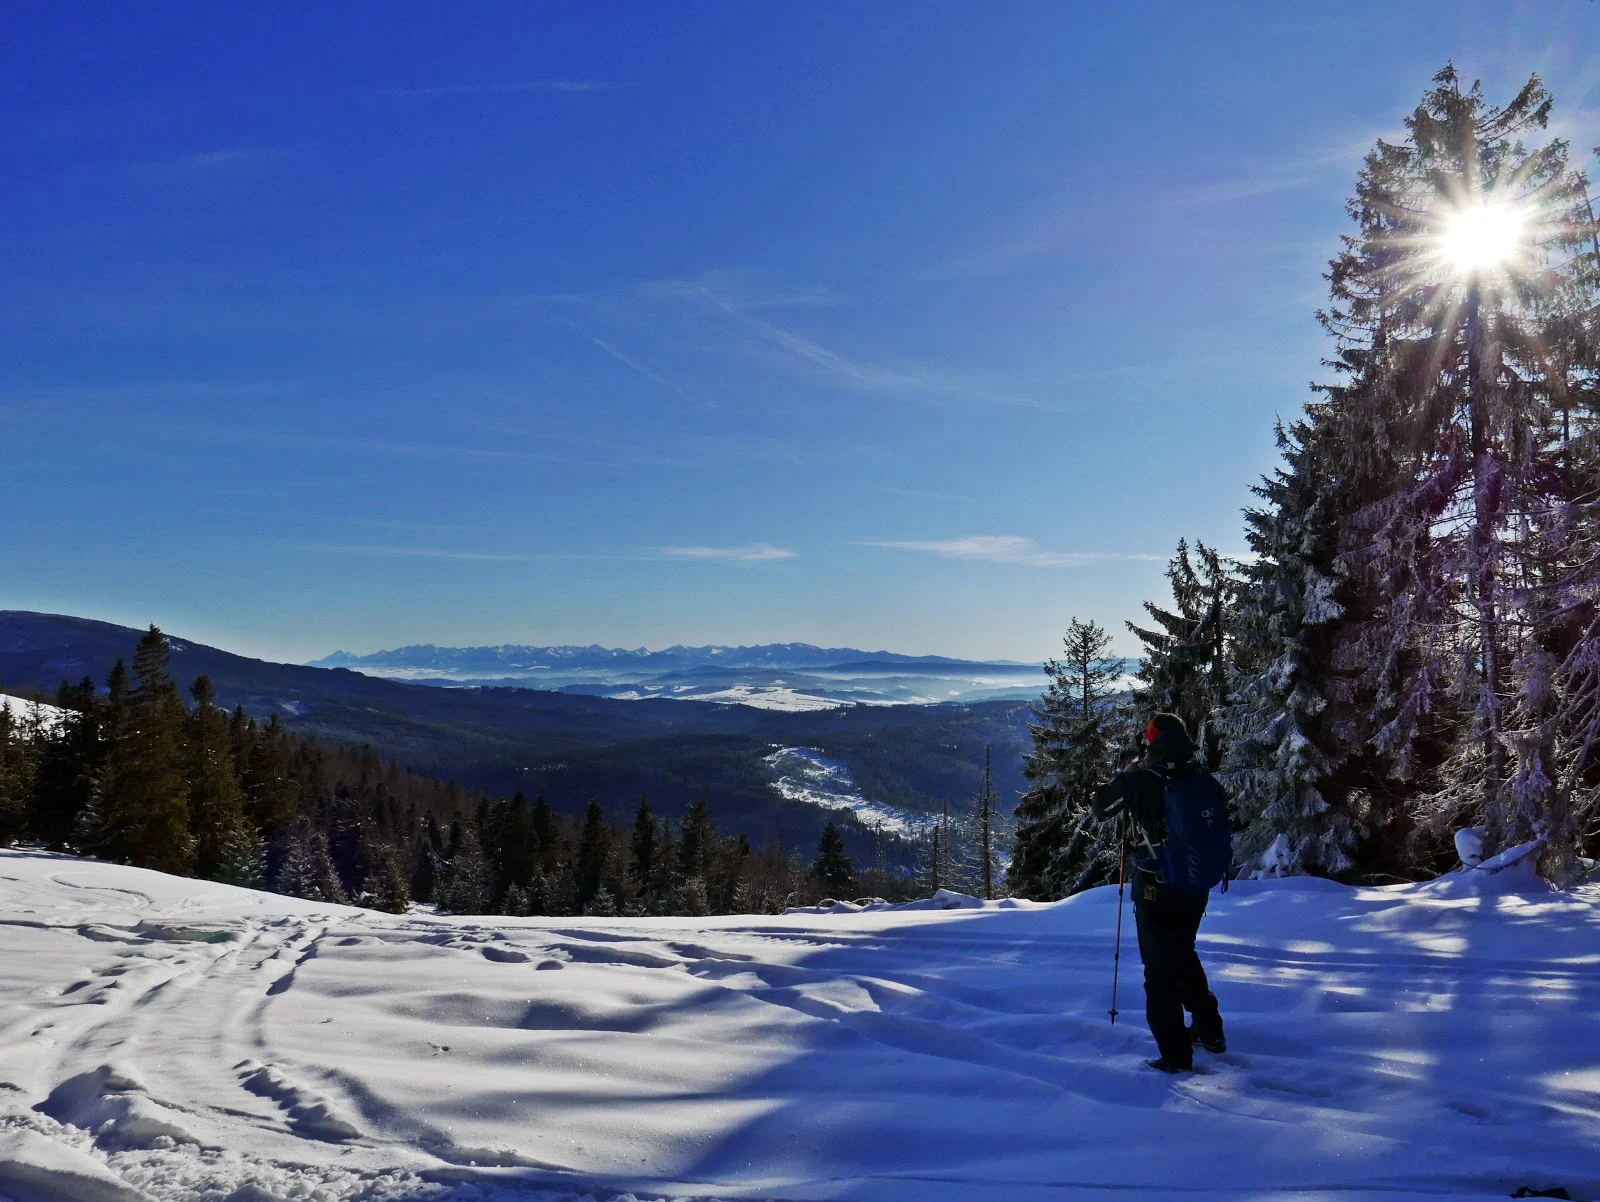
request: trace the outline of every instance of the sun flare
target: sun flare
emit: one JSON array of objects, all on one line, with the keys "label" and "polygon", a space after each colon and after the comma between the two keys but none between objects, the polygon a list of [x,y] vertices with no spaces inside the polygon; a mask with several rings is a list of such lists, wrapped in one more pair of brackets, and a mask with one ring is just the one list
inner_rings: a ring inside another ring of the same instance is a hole
[{"label": "sun flare", "polygon": [[1502,203],[1487,203],[1459,209],[1448,218],[1441,237],[1441,251],[1444,258],[1461,272],[1487,270],[1503,265],[1516,253],[1524,231],[1525,217],[1518,208]]}]

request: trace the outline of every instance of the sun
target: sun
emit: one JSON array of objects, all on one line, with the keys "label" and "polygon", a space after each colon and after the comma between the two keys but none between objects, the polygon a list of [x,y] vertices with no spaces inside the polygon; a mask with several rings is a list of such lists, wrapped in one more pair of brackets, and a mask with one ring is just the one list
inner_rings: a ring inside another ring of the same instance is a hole
[{"label": "sun", "polygon": [[1524,233],[1525,219],[1519,208],[1503,203],[1483,203],[1455,210],[1446,220],[1441,236],[1440,247],[1442,257],[1463,273],[1489,270],[1503,265],[1517,253]]}]

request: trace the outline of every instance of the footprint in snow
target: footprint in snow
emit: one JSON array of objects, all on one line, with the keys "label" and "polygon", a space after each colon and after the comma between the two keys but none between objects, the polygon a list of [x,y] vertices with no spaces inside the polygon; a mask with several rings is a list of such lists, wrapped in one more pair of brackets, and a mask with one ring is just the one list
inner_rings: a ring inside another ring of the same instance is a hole
[{"label": "footprint in snow", "polygon": [[291,1128],[297,1135],[336,1143],[360,1135],[360,1130],[340,1115],[332,1100],[313,1090],[295,1083],[276,1067],[247,1058],[234,1066],[245,1090],[276,1103],[285,1112]]},{"label": "footprint in snow", "polygon": [[498,963],[528,963],[532,957],[526,953],[514,949],[498,947],[493,945],[486,945],[481,947],[481,953],[486,960]]}]

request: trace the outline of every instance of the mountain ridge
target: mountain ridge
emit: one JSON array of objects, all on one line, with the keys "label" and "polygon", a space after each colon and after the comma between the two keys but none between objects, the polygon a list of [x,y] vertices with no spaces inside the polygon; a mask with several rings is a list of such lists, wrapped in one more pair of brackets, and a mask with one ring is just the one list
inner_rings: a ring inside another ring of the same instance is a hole
[{"label": "mountain ridge", "polygon": [[360,654],[339,650],[304,665],[314,667],[453,668],[461,672],[512,667],[614,667],[621,663],[644,667],[699,663],[718,666],[817,667],[859,663],[940,665],[956,667],[991,666],[1017,667],[1034,666],[1008,660],[978,660],[939,655],[910,655],[883,650],[866,650],[850,647],[823,647],[803,642],[746,645],[674,645],[659,649],[606,647],[597,643],[585,645],[488,644],[462,647],[425,643]]}]

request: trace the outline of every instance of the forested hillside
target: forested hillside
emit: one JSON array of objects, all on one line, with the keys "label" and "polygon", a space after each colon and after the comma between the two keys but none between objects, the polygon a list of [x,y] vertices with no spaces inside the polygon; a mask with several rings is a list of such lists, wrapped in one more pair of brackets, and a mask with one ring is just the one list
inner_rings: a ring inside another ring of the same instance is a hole
[{"label": "forested hillside", "polygon": [[351,902],[400,913],[416,900],[463,913],[567,914],[764,912],[815,901],[831,890],[898,894],[915,883],[869,864],[856,871],[836,823],[818,819],[817,863],[770,837],[757,844],[743,832],[724,833],[708,800],[694,800],[678,820],[656,813],[646,795],[637,797],[625,824],[611,822],[598,802],[590,799],[580,821],[556,811],[544,796],[493,798],[401,769],[372,751],[329,747],[287,729],[274,714],[265,722],[219,708],[210,678],[195,678],[187,704],[171,674],[169,641],[153,627],[138,642],[130,665],[115,661],[103,692],[91,678],[60,687],[50,708],[0,705],[0,844],[33,839],[52,849],[327,902]]},{"label": "forested hillside", "polygon": [[[627,821],[644,793],[664,816],[681,817],[695,800],[708,800],[726,828],[809,852],[829,815],[814,805],[785,799],[774,790],[766,759],[775,747],[813,747],[848,766],[868,797],[930,820],[948,805],[962,809],[980,786],[985,746],[993,746],[996,789],[1007,799],[1022,787],[1020,768],[1029,705],[1013,701],[931,706],[855,707],[799,714],[660,699],[625,701],[520,688],[438,688],[368,677],[351,671],[257,661],[177,637],[171,641],[171,675],[184,683],[204,674],[212,681],[218,705],[264,722],[273,715],[288,730],[331,746],[363,747],[420,775],[448,779],[497,797],[545,795],[556,812],[578,817],[595,798],[611,821]],[[53,697],[61,681],[89,678],[102,685],[117,659],[129,655],[141,632],[111,624],[53,615],[0,611],[0,688]],[[842,813],[838,817],[853,855],[864,860],[876,858],[872,834]],[[914,849],[900,844],[889,849],[888,862],[910,866]]]}]

